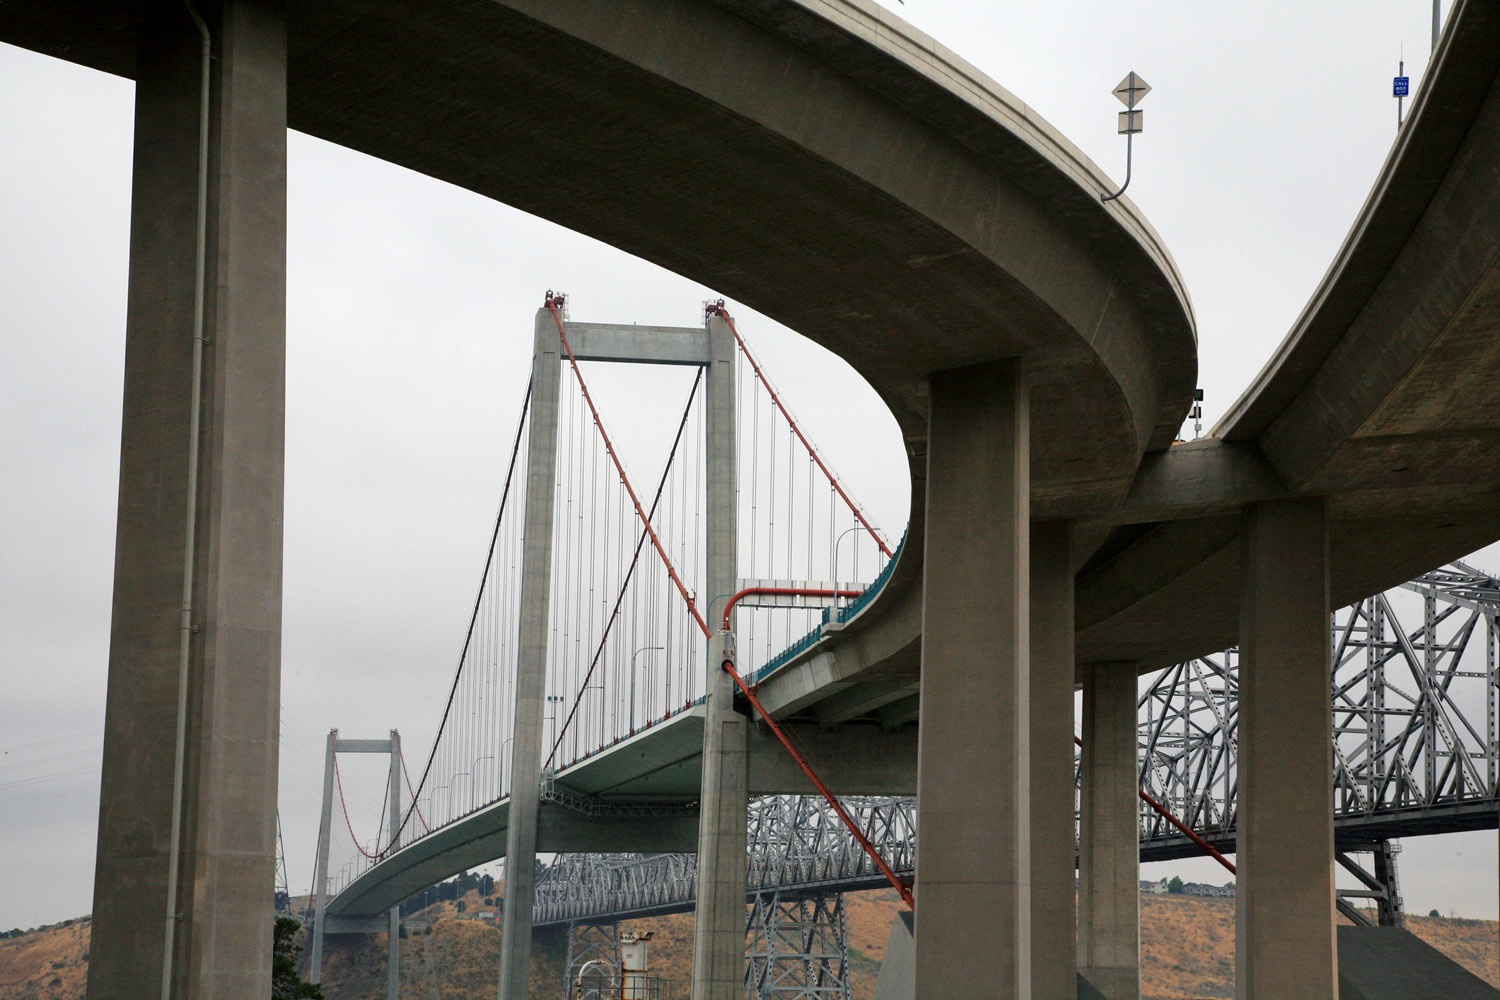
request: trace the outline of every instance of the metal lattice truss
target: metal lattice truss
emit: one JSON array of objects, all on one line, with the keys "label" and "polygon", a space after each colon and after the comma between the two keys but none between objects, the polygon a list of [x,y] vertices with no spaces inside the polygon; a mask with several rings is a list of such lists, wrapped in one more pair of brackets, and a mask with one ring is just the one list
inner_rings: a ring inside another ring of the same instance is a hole
[{"label": "metal lattice truss", "polygon": [[844,904],[842,893],[812,895],[777,890],[756,896],[747,918],[747,947],[746,1000],[849,1000],[848,955]]},{"label": "metal lattice truss", "polygon": [[[749,810],[749,851],[747,899],[788,886],[829,893],[884,884],[883,876],[844,825],[820,797],[784,795],[754,799]],[[557,856],[537,886],[534,919],[537,926],[608,916],[626,919],[690,909],[696,894],[696,856],[672,854],[574,854]],[[898,873],[911,874],[915,861],[915,800],[911,798],[845,797],[840,800],[863,832]]]},{"label": "metal lattice truss", "polygon": [[[1334,613],[1332,620],[1332,708],[1336,835],[1343,844],[1370,843],[1395,837],[1492,826],[1500,790],[1497,786],[1497,616],[1500,612],[1500,581],[1461,563],[1453,563],[1386,593],[1378,594]],[[1232,846],[1235,817],[1238,652],[1231,651],[1176,665],[1145,681],[1141,697],[1141,787],[1211,841]],[[1142,807],[1143,857],[1166,858],[1193,853],[1194,847],[1155,812]]]},{"label": "metal lattice truss", "polygon": [[[1389,838],[1496,826],[1500,740],[1497,736],[1497,643],[1500,639],[1500,580],[1456,562],[1333,614],[1331,625],[1335,827],[1341,850],[1365,850]],[[1234,849],[1238,653],[1232,650],[1193,660],[1142,678],[1140,701],[1141,786],[1212,843]],[[751,803],[747,899],[779,889],[829,893],[885,885],[884,879],[825,803],[815,797],[771,796]],[[537,925],[611,916],[625,918],[691,909],[696,888],[696,858],[691,855],[559,855],[537,891]],[[915,799],[852,796],[841,800],[898,875],[913,875],[915,856]],[[1160,860],[1197,854],[1197,847],[1143,804],[1141,815],[1141,859]]]}]

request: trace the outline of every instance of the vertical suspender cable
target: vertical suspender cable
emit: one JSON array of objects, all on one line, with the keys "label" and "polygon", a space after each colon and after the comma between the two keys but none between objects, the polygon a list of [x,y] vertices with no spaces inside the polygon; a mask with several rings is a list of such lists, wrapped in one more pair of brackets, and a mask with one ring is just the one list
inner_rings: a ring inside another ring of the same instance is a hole
[{"label": "vertical suspender cable", "polygon": [[211,37],[208,27],[190,0],[183,0],[201,36],[199,123],[193,325],[184,551],[171,824],[168,863],[161,1000],[171,1000],[176,930],[182,916],[177,907],[185,775],[187,709],[195,580],[196,529],[205,310],[208,166],[211,71]]}]

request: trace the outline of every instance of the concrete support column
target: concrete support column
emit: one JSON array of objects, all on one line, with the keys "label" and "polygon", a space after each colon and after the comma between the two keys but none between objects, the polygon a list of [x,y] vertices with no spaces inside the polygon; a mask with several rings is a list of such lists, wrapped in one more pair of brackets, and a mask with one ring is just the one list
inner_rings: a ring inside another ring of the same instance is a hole
[{"label": "concrete support column", "polygon": [[321,984],[322,957],[327,925],[325,914],[328,897],[327,869],[329,861],[332,812],[332,799],[334,790],[338,729],[332,729],[327,738],[325,756],[325,769],[319,831],[315,859],[312,899],[315,909],[310,956],[309,983]]},{"label": "concrete support column", "polygon": [[1032,996],[1037,1000],[1076,1000],[1076,911],[1074,829],[1074,585],[1071,564],[1071,525],[1066,522],[1032,523],[1030,561],[1031,641],[1030,679],[1031,829],[1031,916]]},{"label": "concrete support column", "polygon": [[[388,850],[393,852],[402,833],[402,817],[400,793],[402,776],[400,736],[398,731],[390,730],[390,763],[388,781],[389,789]],[[388,959],[387,1000],[399,1000],[399,953],[400,903],[388,910]]]},{"label": "concrete support column", "polygon": [[552,314],[545,307],[536,313],[534,332],[535,342],[530,390],[518,661],[516,678],[506,857],[506,886],[503,908],[499,1000],[526,1000],[529,989],[529,968],[535,888],[535,866],[541,771],[544,749],[545,686],[547,669],[556,479],[556,461],[561,368],[561,343]]},{"label": "concrete support column", "polygon": [[1080,806],[1078,956],[1078,971],[1109,1000],[1137,1000],[1139,994],[1139,778],[1137,755],[1137,671],[1134,664],[1088,664],[1083,671],[1083,707]]},{"label": "concrete support column", "polygon": [[1023,362],[1013,360],[934,374],[930,380],[918,789],[916,996],[925,1000],[1030,998],[1031,970],[1029,688],[1029,399]]},{"label": "concrete support column", "polygon": [[[735,688],[732,679],[721,669],[729,636],[717,632],[709,641],[705,688],[707,694],[699,832],[692,1000],[737,1000],[744,994],[748,787],[748,719],[733,710]],[[726,322],[715,315],[708,322],[711,361],[705,378],[707,491],[706,505],[708,621],[717,629],[726,599],[738,589],[737,544],[737,470],[735,384],[736,344]]]},{"label": "concrete support column", "polygon": [[[273,2],[201,2],[212,41],[205,133],[203,37],[183,4],[152,6],[139,33],[121,461],[105,734],[88,993],[93,998],[265,996],[270,988],[281,630],[285,357],[286,45],[283,11]],[[196,474],[191,473],[195,344],[201,329],[202,355]],[[178,721],[186,723],[181,786],[175,780]],[[188,634],[186,685],[179,685],[183,633]],[[187,542],[190,506],[196,517],[192,543]],[[175,826],[179,851],[171,864]]]},{"label": "concrete support column", "polygon": [[1238,725],[1237,902],[1237,998],[1291,997],[1331,1000],[1339,995],[1334,910],[1328,553],[1326,503],[1315,497],[1257,505],[1247,513],[1241,553],[1242,585]]}]

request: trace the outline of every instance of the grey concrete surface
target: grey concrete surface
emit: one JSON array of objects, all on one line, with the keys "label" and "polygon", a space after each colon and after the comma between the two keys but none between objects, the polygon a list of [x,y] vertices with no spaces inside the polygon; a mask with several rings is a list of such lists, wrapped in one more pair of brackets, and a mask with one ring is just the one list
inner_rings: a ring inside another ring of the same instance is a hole
[{"label": "grey concrete surface", "polygon": [[1032,522],[1030,540],[1030,690],[1031,995],[1036,1000],[1073,1000],[1076,983],[1076,902],[1074,832],[1074,666],[1073,577],[1071,561],[1071,525],[1066,522]]},{"label": "grey concrete surface", "polygon": [[160,992],[166,915],[176,911],[172,988],[182,996],[260,995],[269,992],[277,759],[281,610],[285,257],[285,35],[280,16],[260,4],[231,2],[209,8],[217,58],[212,75],[203,395],[185,776],[177,899],[166,898],[172,814],[195,306],[201,37],[186,12],[172,7],[142,27],[137,90],[120,488],[89,995],[106,1000]]},{"label": "grey concrete surface", "polygon": [[1401,928],[1338,926],[1340,1000],[1498,1000],[1500,992],[1413,934]]},{"label": "grey concrete surface", "polygon": [[879,976],[871,1000],[915,1000],[915,945],[914,940],[915,914],[910,911],[902,910],[894,918],[881,964]]},{"label": "grey concrete surface", "polygon": [[561,343],[552,313],[544,307],[536,312],[530,397],[520,605],[519,652],[516,670],[511,753],[511,783],[505,853],[508,860],[498,995],[501,1000],[526,1000],[529,993],[530,967],[541,768],[546,751],[544,731],[555,507],[557,434],[561,375]]},{"label": "grey concrete surface", "polygon": [[954,1000],[1029,996],[1030,950],[1029,571],[1028,402],[1024,364],[1014,360],[933,375],[928,462],[922,682],[923,714],[919,737],[917,872],[916,996]]},{"label": "grey concrete surface", "polygon": [[730,633],[719,631],[729,597],[738,589],[738,504],[736,378],[737,348],[732,332],[723,318],[714,315],[708,322],[710,362],[705,373],[705,462],[706,606],[703,611],[715,633],[708,643],[704,689],[706,693],[698,847],[698,885],[694,935],[692,1000],[735,1000],[744,992],[745,946],[744,889],[747,875],[748,739],[749,720],[734,710],[735,684],[721,665],[730,655]]},{"label": "grey concrete surface", "polygon": [[1137,1000],[1140,994],[1139,919],[1139,839],[1137,733],[1137,673],[1134,663],[1096,663],[1082,666],[1083,704],[1079,831],[1078,971],[1106,1000]]},{"label": "grey concrete surface", "polygon": [[1241,1000],[1287,996],[1321,1000],[1337,1000],[1337,951],[1332,918],[1334,900],[1331,739],[1327,510],[1322,499],[1301,499],[1258,505],[1247,514],[1244,534],[1238,720],[1236,995]]}]

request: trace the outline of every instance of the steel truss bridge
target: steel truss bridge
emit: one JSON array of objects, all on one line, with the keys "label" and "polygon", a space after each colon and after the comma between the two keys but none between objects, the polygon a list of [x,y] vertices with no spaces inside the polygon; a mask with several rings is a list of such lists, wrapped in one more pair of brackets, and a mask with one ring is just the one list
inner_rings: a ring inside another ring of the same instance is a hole
[{"label": "steel truss bridge", "polygon": [[[1335,835],[1340,859],[1368,888],[1355,894],[1376,900],[1384,922],[1400,912],[1390,839],[1496,827],[1500,791],[1497,781],[1497,709],[1500,705],[1496,639],[1500,629],[1500,580],[1458,561],[1334,613],[1331,624]],[[1182,663],[1142,678],[1139,731],[1141,787],[1222,851],[1234,849],[1236,798],[1237,650]],[[747,896],[817,896],[884,886],[887,882],[846,826],[816,796],[765,796],[751,802]],[[690,910],[696,894],[696,856],[687,854],[573,854],[556,856],[537,886],[536,926],[621,920]],[[914,798],[861,796],[840,799],[859,827],[899,874],[914,875],[916,811]],[[1141,806],[1141,861],[1169,860],[1198,854],[1200,849],[1153,809]],[[1351,854],[1374,853],[1373,872],[1357,864]]]}]

